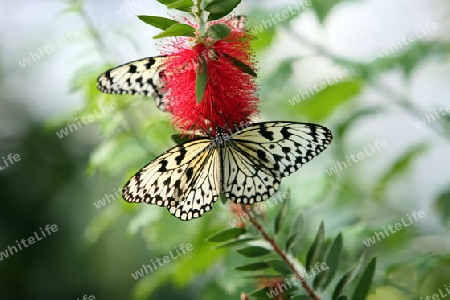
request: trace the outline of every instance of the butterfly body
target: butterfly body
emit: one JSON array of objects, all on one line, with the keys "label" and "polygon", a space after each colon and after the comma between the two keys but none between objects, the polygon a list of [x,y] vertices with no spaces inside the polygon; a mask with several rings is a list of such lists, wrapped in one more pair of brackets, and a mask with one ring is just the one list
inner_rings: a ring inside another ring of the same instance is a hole
[{"label": "butterfly body", "polygon": [[170,149],[152,161],[132,177],[125,186],[123,190],[123,198],[129,202],[143,202],[167,207],[173,215],[183,220],[188,220],[199,217],[211,209],[221,193],[227,198],[236,203],[249,204],[266,200],[278,190],[282,178],[294,172],[321,152],[328,146],[332,138],[331,132],[326,128],[316,124],[289,122],[264,122],[254,123],[243,129],[228,134],[218,127],[215,137],[200,137],[176,146]]}]

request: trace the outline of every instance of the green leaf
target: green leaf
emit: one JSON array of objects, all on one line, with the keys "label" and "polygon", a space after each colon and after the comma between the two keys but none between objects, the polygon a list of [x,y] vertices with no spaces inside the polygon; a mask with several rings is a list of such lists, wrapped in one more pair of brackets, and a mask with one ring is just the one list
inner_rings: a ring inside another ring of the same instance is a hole
[{"label": "green leaf", "polygon": [[363,253],[357,263],[342,277],[338,283],[335,288],[332,296],[332,300],[336,300],[340,298],[338,298],[342,293],[343,289],[354,280],[359,271],[363,264],[365,259],[365,253]]},{"label": "green leaf", "polygon": [[199,104],[203,98],[205,91],[207,83],[208,78],[207,73],[207,64],[206,60],[201,60],[199,61],[197,69],[196,78],[196,98],[197,104]]},{"label": "green leaf", "polygon": [[411,167],[415,160],[417,158],[426,151],[428,150],[429,146],[425,143],[420,143],[415,146],[411,148],[398,159],[390,168],[379,180],[374,190],[374,199],[381,200],[390,182],[397,177],[405,173]]},{"label": "green leaf", "polygon": [[237,267],[235,269],[239,271],[256,271],[263,270],[269,268],[269,265],[265,262],[256,262],[258,263],[253,263]]},{"label": "green leaf", "polygon": [[206,241],[211,242],[223,242],[228,241],[241,235],[247,232],[248,231],[244,228],[233,228],[225,230],[216,233],[207,238],[206,237]]},{"label": "green leaf", "polygon": [[354,300],[365,300],[370,290],[370,287],[372,283],[373,276],[375,272],[376,266],[376,258],[373,258],[368,265],[365,270],[362,277],[357,286],[351,299]]},{"label": "green leaf", "polygon": [[286,263],[285,261],[278,259],[271,259],[265,261],[271,268],[282,275],[289,275],[293,273],[292,271]]},{"label": "green leaf", "polygon": [[195,36],[194,31],[195,33],[195,29],[189,25],[177,23],[178,24],[174,24],[166,29],[162,32],[157,35],[156,35],[152,38],[157,39],[166,37],[177,36],[184,36],[193,37]]},{"label": "green leaf", "polygon": [[[298,94],[288,100],[288,102],[294,107],[287,106],[290,112],[295,115],[300,114],[305,116],[314,121],[322,121],[332,114],[337,108],[347,103],[360,93],[363,85],[361,81],[347,81],[335,82],[335,78],[328,78],[328,79],[314,85],[308,89],[300,90]],[[344,79],[346,75],[346,70],[342,69],[341,75],[336,75],[336,80]]]},{"label": "green leaf", "polygon": [[167,5],[168,8],[171,9],[175,9],[186,12],[190,12],[192,8],[194,5],[192,0],[176,0],[178,1],[174,1]]},{"label": "green leaf", "polygon": [[328,267],[327,272],[327,277],[325,281],[321,287],[326,288],[332,280],[336,274],[338,270],[340,259],[341,254],[343,247],[343,242],[342,235],[340,232],[329,248],[329,249],[326,256],[326,263]]},{"label": "green leaf", "polygon": [[207,4],[205,8],[205,10],[211,13],[208,18],[208,21],[215,20],[227,15],[233,11],[241,1],[242,0],[213,0]]},{"label": "green leaf", "polygon": [[223,39],[228,36],[231,32],[231,28],[224,24],[214,24],[207,29],[206,35],[212,39],[217,40]]},{"label": "green leaf", "polygon": [[301,232],[299,231],[292,233],[288,238],[285,245],[286,252],[291,252],[291,250],[295,250],[294,251],[292,251],[295,256],[297,251],[296,251],[299,243],[301,239]]},{"label": "green leaf", "polygon": [[253,292],[248,293],[248,296],[253,297],[257,299],[267,299],[267,294],[270,294],[271,290],[270,288],[266,287],[265,288],[253,291]]},{"label": "green leaf", "polygon": [[[274,228],[275,234],[278,234],[280,231],[282,227],[282,222],[285,221],[288,209],[289,209],[289,203],[290,198],[288,198],[284,200],[280,209],[276,217],[274,224]],[[289,191],[288,191],[289,193],[291,192]]]},{"label": "green leaf", "polygon": [[172,136],[171,134],[171,139],[178,145],[186,142],[190,140],[189,136],[186,135],[182,136],[179,134],[173,134]]},{"label": "green leaf", "polygon": [[384,111],[384,108],[380,106],[372,106],[374,107],[369,107],[363,108],[357,111],[351,115],[336,127],[335,133],[337,138],[340,137],[342,140],[342,138],[347,131],[358,121],[364,117],[368,116],[372,116],[379,113]]},{"label": "green leaf", "polygon": [[283,89],[289,81],[293,73],[293,63],[300,58],[287,58],[277,65],[277,67],[267,79],[264,80],[264,84],[265,88],[269,93],[272,92],[276,93],[282,91]]},{"label": "green leaf", "polygon": [[271,251],[265,248],[264,248],[257,246],[250,246],[245,248],[239,249],[237,251],[238,253],[246,257],[253,258],[263,256],[269,254]]},{"label": "green leaf", "polygon": [[228,200],[223,193],[219,193],[219,197],[222,203],[225,204],[226,204]]},{"label": "green leaf", "polygon": [[450,188],[449,190],[445,191],[439,195],[434,203],[434,206],[435,210],[440,217],[444,225],[449,226],[450,224]]},{"label": "green leaf", "polygon": [[241,245],[250,241],[254,241],[256,239],[254,238],[244,238],[240,239],[224,243],[219,245],[213,248],[215,249],[226,248],[230,248],[232,247]]},{"label": "green leaf", "polygon": [[180,23],[174,20],[169,19],[162,17],[156,16],[152,16],[138,15],[137,17],[142,21],[148,24],[160,29],[165,30],[175,24],[180,24]]},{"label": "green leaf", "polygon": [[156,0],[159,2],[165,5],[168,5],[174,2],[179,1],[177,0]]},{"label": "green leaf", "polygon": [[345,295],[340,295],[342,296],[338,296],[340,297],[336,299],[338,300],[346,300],[349,298]]},{"label": "green leaf", "polygon": [[257,77],[257,75],[255,71],[252,68],[241,61],[233,57],[226,54],[224,55],[239,69],[245,73],[246,73],[254,77]]},{"label": "green leaf", "polygon": [[312,4],[313,9],[316,14],[318,19],[320,23],[324,22],[327,16],[334,7],[341,2],[343,2],[343,0],[311,0],[308,2],[304,2]]},{"label": "green leaf", "polygon": [[310,247],[307,254],[305,266],[306,267],[306,271],[310,271],[311,266],[316,260],[321,252],[323,246],[324,240],[324,231],[325,233],[324,225],[323,221],[322,221],[313,243]]}]

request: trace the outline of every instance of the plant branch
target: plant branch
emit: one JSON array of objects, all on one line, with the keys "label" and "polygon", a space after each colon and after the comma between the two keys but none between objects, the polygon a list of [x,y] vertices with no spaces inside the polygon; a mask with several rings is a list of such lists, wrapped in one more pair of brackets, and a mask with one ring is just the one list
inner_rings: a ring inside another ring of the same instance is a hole
[{"label": "plant branch", "polygon": [[282,260],[286,262],[286,263],[293,272],[297,278],[299,280],[311,299],[316,300],[320,300],[320,298],[315,292],[311,286],[307,283],[305,279],[297,270],[292,263],[288,258],[286,254],[271,236],[267,233],[259,222],[254,217],[250,210],[246,205],[242,205],[243,209],[247,214],[249,218],[249,220],[256,228],[262,235],[265,240],[272,246],[274,251],[279,255]]},{"label": "plant branch", "polygon": [[[364,64],[358,63],[336,55],[332,53],[325,48],[311,41],[293,30],[289,25],[283,26],[287,29],[288,33],[298,41],[312,49],[317,54],[328,58],[332,60],[337,64],[353,69],[358,76],[362,77],[364,71],[367,71],[367,67]],[[422,110],[415,105],[413,103],[407,96],[400,94],[388,86],[378,82],[371,81],[372,84],[388,97],[393,99],[392,103],[393,103],[408,113],[416,118],[421,119],[425,116]],[[430,124],[429,128],[435,131],[435,133],[448,140],[450,138],[440,126]]]}]

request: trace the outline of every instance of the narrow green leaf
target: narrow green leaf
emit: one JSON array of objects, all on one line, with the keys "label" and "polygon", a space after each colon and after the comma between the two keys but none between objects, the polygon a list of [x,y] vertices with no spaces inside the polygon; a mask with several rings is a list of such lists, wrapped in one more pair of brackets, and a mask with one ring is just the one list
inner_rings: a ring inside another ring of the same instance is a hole
[{"label": "narrow green leaf", "polygon": [[322,221],[313,243],[310,247],[307,254],[306,259],[306,270],[309,271],[311,267],[311,266],[316,260],[318,256],[321,252],[324,240],[324,236],[325,232],[324,225],[323,221]]},{"label": "narrow green leaf", "polygon": [[327,253],[326,258],[326,263],[328,267],[327,271],[327,277],[325,281],[321,287],[326,288],[332,280],[336,274],[338,270],[340,259],[341,254],[343,247],[343,240],[342,235],[340,232],[332,244],[330,246]]},{"label": "narrow green leaf", "polygon": [[286,263],[285,261],[278,259],[272,259],[264,261],[274,270],[282,275],[288,275],[292,274],[292,271]]},{"label": "narrow green leaf", "polygon": [[203,98],[205,91],[207,83],[208,78],[207,73],[207,64],[206,60],[199,60],[196,76],[196,98],[197,104],[199,104]]},{"label": "narrow green leaf", "polygon": [[442,221],[443,225],[450,226],[450,189],[446,191],[445,191],[439,195],[434,203],[434,206],[435,210],[440,217]]},{"label": "narrow green leaf", "polygon": [[336,300],[340,298],[342,292],[347,283],[350,276],[351,276],[351,272],[348,272],[341,278],[335,288],[332,296],[332,300]]},{"label": "narrow green leaf", "polygon": [[378,182],[374,190],[374,196],[376,200],[381,200],[389,184],[394,178],[398,177],[408,170],[414,162],[416,158],[428,150],[429,146],[425,143],[419,143],[411,148],[399,158],[381,178]]},{"label": "narrow green leaf", "polygon": [[353,281],[356,276],[359,272],[364,262],[365,258],[365,253],[363,253],[358,261],[341,279],[336,286],[333,293],[332,300],[337,300],[338,298],[341,294],[344,288]]},{"label": "narrow green leaf", "polygon": [[194,28],[186,24],[182,24],[178,23],[174,24],[166,29],[162,32],[157,35],[156,35],[152,38],[157,39],[166,37],[177,36],[186,36],[193,37],[195,36],[194,32],[196,32]]},{"label": "narrow green leaf", "polygon": [[211,242],[223,242],[228,241],[241,235],[247,232],[248,231],[244,228],[233,228],[225,230],[216,233],[207,238],[206,237],[206,241]]},{"label": "narrow green leaf", "polygon": [[238,253],[246,257],[253,258],[263,256],[269,254],[271,251],[265,248],[264,248],[257,246],[250,246],[245,248],[239,249],[237,251]]},{"label": "narrow green leaf", "polygon": [[219,197],[222,203],[225,204],[226,204],[228,200],[223,193],[219,193]]},{"label": "narrow green leaf", "polygon": [[159,2],[165,5],[168,5],[172,3],[178,1],[176,0],[156,0]]},{"label": "narrow green leaf", "polygon": [[239,246],[246,243],[250,241],[254,241],[256,239],[254,238],[244,238],[240,239],[224,243],[219,245],[213,248],[215,249],[226,248],[230,248],[235,246]]},{"label": "narrow green leaf", "polygon": [[142,21],[148,24],[160,29],[165,30],[175,24],[180,24],[177,21],[165,18],[164,17],[154,16],[138,15],[137,17]]},{"label": "narrow green leaf", "polygon": [[208,18],[208,21],[215,20],[227,15],[233,11],[241,1],[242,0],[213,0],[207,4],[205,8],[205,10],[211,13]]},{"label": "narrow green leaf", "polygon": [[171,138],[177,145],[178,143],[178,145],[186,142],[190,140],[189,138],[190,137],[186,135],[182,136],[179,134],[173,134],[172,136],[171,134]]},{"label": "narrow green leaf", "polygon": [[372,283],[373,276],[375,272],[376,266],[376,258],[373,258],[370,262],[366,268],[360,281],[357,286],[351,299],[354,300],[365,300],[370,290],[370,287]]},{"label": "narrow green leaf", "polygon": [[341,295],[337,300],[346,300],[349,298],[345,295]]},{"label": "narrow green leaf", "polygon": [[168,8],[171,9],[175,9],[186,12],[190,12],[192,8],[194,5],[192,0],[176,0],[167,5]]},{"label": "narrow green leaf", "polygon": [[253,292],[248,293],[248,296],[253,297],[257,299],[267,299],[267,294],[270,294],[271,290],[271,289],[267,287],[262,289],[261,289],[253,291]]},{"label": "narrow green leaf", "polygon": [[[275,234],[278,234],[280,231],[282,227],[283,221],[285,221],[288,209],[289,209],[289,198],[284,200],[278,213],[275,220],[274,225],[274,230]],[[289,191],[288,191],[289,193],[291,192]]]},{"label": "narrow green leaf", "polygon": [[245,73],[246,73],[254,77],[257,77],[257,75],[255,71],[252,68],[241,61],[231,56],[225,54],[226,57],[239,69]]},{"label": "narrow green leaf", "polygon": [[287,107],[292,114],[300,114],[306,116],[310,119],[316,121],[322,121],[332,114],[339,107],[351,101],[357,95],[361,92],[363,85],[362,81],[352,81],[347,78],[350,74],[348,70],[344,69],[341,69],[339,75],[335,75],[335,78],[329,78],[314,85],[314,88],[304,89],[300,90],[296,95],[288,99],[289,105]]},{"label": "narrow green leaf", "polygon": [[289,233],[291,235],[295,234],[297,232],[303,232],[304,226],[304,222],[303,213],[301,212],[299,212],[294,218],[291,223],[291,225]]},{"label": "narrow green leaf", "polygon": [[[286,242],[285,248],[286,252],[291,252],[291,250],[296,250],[299,243],[301,239],[301,233],[302,232],[299,231],[295,232],[291,235],[288,238]],[[294,255],[295,257],[296,255],[296,251],[292,251]]]},{"label": "narrow green leaf", "polygon": [[217,40],[223,39],[229,35],[231,31],[231,28],[224,24],[214,24],[207,29],[206,35],[212,39]]},{"label": "narrow green leaf", "polygon": [[235,269],[239,271],[257,271],[266,269],[270,267],[266,262],[256,262],[258,263],[253,263],[237,267]]}]

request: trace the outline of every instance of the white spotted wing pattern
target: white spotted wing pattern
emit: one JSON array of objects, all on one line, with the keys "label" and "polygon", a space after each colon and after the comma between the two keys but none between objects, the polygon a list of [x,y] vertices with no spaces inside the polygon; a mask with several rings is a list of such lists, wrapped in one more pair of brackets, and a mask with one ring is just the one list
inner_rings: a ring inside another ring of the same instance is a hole
[{"label": "white spotted wing pattern", "polygon": [[332,139],[331,131],[322,126],[308,123],[286,122],[264,122],[252,124],[246,128],[227,135],[219,128],[216,136],[212,138],[206,137],[201,137],[173,147],[152,161],[133,176],[124,187],[122,193],[125,200],[129,202],[142,202],[167,207],[171,214],[183,220],[188,220],[199,217],[212,209],[212,205],[217,201],[220,193],[235,203],[248,204],[266,200],[278,190],[282,178],[291,174],[326,149]]},{"label": "white spotted wing pattern", "polygon": [[103,92],[113,94],[135,94],[153,97],[158,108],[165,111],[167,107],[167,102],[162,92],[164,72],[164,64],[167,56],[156,56],[154,57],[149,57],[124,64],[108,70],[100,75],[97,80],[97,88]]}]

